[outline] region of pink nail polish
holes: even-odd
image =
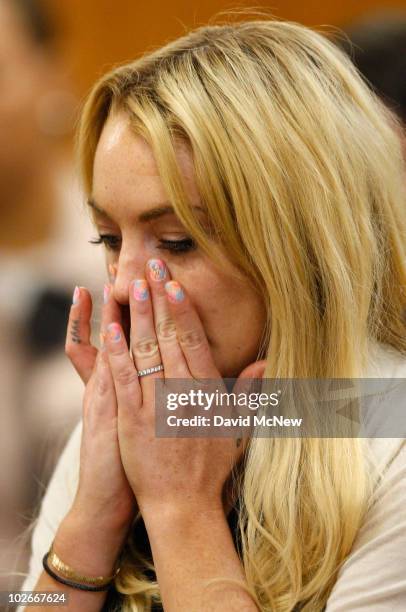
[[[144,279],[138,279],[133,281],[133,295],[136,301],[145,301],[147,300],[149,296],[148,285],[146,280]]]
[[[121,331],[120,327],[118,323],[110,323],[107,327],[108,338],[114,342],[116,342],[120,341],[121,337]]]
[[[159,259],[152,259],[148,261],[149,275],[152,281],[160,281],[166,278],[167,275],[165,263]]]
[[[173,303],[178,303],[184,300],[185,295],[183,290],[180,284],[176,281],[168,281],[165,285],[165,290],[167,294],[169,301]]]
[[[80,289],[77,285],[74,290],[72,302],[73,305],[75,305],[79,303],[80,295]]]
[[[105,284],[104,286],[103,297],[104,304],[107,304],[109,298],[110,292],[110,285]]]
[[[109,279],[111,283],[114,283],[116,275],[116,269],[114,265],[110,264],[108,266],[109,275]]]

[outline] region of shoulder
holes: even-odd
[[[372,341],[370,343],[368,355],[368,362],[364,376],[366,378],[406,378],[406,354],[403,354],[389,345]]]
[[[326,612],[354,612],[366,610],[382,611],[406,609],[406,558],[404,552],[406,548],[406,444],[405,438],[385,437],[372,437],[368,439],[371,456],[380,475],[370,506],[350,554],[340,569],[337,580],[327,603]],[[388,379],[406,379],[406,357],[391,347],[381,344],[374,344],[371,348],[368,368],[365,374],[365,378]],[[401,402],[403,407],[406,401],[406,393]],[[401,384],[404,390],[403,380],[395,385]],[[386,421],[389,414],[385,411]]]
[[[350,554],[340,569],[337,580],[327,603],[326,612],[353,612],[364,610],[385,611],[406,609],[406,559],[404,553],[406,549],[406,450],[406,442],[404,438],[387,437],[369,437],[368,443],[374,463],[381,476],[376,486],[371,504]],[[406,357],[391,347],[381,344],[372,344],[367,367],[364,377],[379,379],[387,392],[386,386],[391,381],[382,379],[406,379]],[[387,423],[388,412],[379,410],[378,414],[385,417]]]
[[[340,570],[336,584],[327,603],[326,612],[353,612],[364,610],[384,611],[389,610],[406,610],[406,558],[404,553],[406,545],[406,442],[402,439],[383,439],[374,447],[377,454],[386,467],[383,477],[377,486],[371,507],[359,532],[351,553]]]
[[[60,523],[70,508],[76,493],[79,475],[79,465],[82,428],[82,421],[80,420],[72,432],[58,460],[41,503],[39,513],[34,523],[31,541],[31,552],[28,573],[21,588],[28,591],[33,589],[42,571],[42,560],[43,556],[50,546]]]

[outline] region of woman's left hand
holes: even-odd
[[[132,358],[121,326],[117,323],[110,324],[105,340],[118,403],[118,430],[121,458],[128,480],[143,514],[166,508],[188,510],[200,509],[217,510],[223,507],[223,488],[232,467],[241,457],[243,446],[237,447],[234,438],[157,438],[155,432],[154,378],[218,379],[222,378],[214,363],[208,341],[200,319],[185,291],[177,281],[170,280],[168,269],[162,260],[149,260],[147,264],[147,278],[134,281],[130,284],[131,346]],[[239,378],[262,378],[265,361],[258,361],[245,368]],[[137,371],[162,363],[165,370],[138,378]]]

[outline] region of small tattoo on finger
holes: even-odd
[[[81,343],[80,332],[80,323],[79,319],[75,319],[72,323],[71,332],[71,338],[73,342],[78,344]]]

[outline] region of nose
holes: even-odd
[[[113,296],[118,303],[122,305],[129,305],[129,287],[132,280],[137,279],[145,278],[145,270],[146,256],[144,257],[139,256],[135,257],[121,252],[118,262],[114,265],[115,271],[115,277],[113,285]]]

